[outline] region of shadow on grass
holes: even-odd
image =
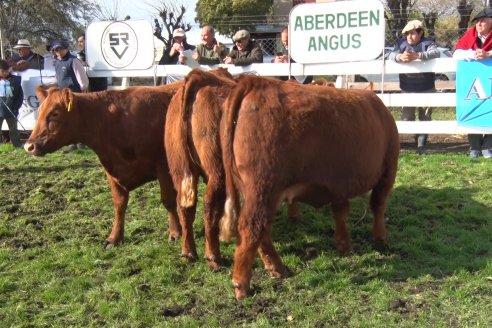
[[[363,214],[368,201],[362,198],[352,200],[350,224],[353,252],[350,267],[342,268],[350,271],[354,283],[363,284],[375,278],[396,282],[428,275],[438,279],[450,276],[461,271],[473,272],[483,269],[491,255],[492,245],[492,225],[491,208],[475,200],[473,195],[477,192],[474,188],[462,189],[446,188],[437,190],[419,187],[405,188],[399,187],[393,191],[387,210],[388,245],[384,250],[376,251],[371,245],[371,230],[372,218],[370,213],[361,219],[356,218]],[[335,251],[333,221],[328,207],[314,209],[308,206],[302,206],[303,222],[295,224],[287,221],[284,207],[278,216],[273,229],[273,239],[277,243],[279,253],[284,258],[289,255],[297,256],[302,262],[308,262],[322,256],[330,258],[344,258]]]

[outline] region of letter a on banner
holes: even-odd
[[[456,117],[458,125],[474,127],[492,127],[492,77],[490,73],[492,70],[492,59],[477,61],[467,61],[459,60],[457,65],[456,84]]]

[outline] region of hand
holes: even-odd
[[[288,61],[287,55],[283,55],[281,56],[276,56],[273,61],[273,63],[287,63]]]
[[[199,53],[195,51],[192,55],[192,58],[196,61],[198,61],[200,58],[201,57]]]
[[[222,50],[222,48],[219,44],[215,44],[213,48],[213,51],[218,54],[220,54]]]
[[[227,64],[232,64],[233,62],[233,58],[229,57],[231,56],[226,56],[224,59],[224,63]]]
[[[406,50],[400,56],[400,61],[403,62],[410,62],[420,58],[420,54],[414,51],[410,51]]]
[[[485,58],[490,58],[490,54],[482,49],[478,49],[476,50],[475,51],[474,58],[478,60],[487,59]]]
[[[180,54],[178,58],[178,61],[183,64],[186,62],[187,58],[187,57],[182,54]]]

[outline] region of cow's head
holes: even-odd
[[[63,146],[77,142],[76,137],[76,111],[74,111],[75,102],[73,93],[68,89],[59,90],[58,88],[51,88],[47,91],[40,86],[36,86],[36,93],[41,104],[38,111],[38,117],[34,128],[29,138],[25,144],[24,149],[32,155],[41,156],[47,153],[53,152],[59,149]]]

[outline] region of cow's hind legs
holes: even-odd
[[[112,229],[110,235],[106,239],[103,246],[106,250],[118,244],[123,240],[124,234],[124,225],[125,215],[128,203],[129,197],[129,192],[113,181],[113,179],[107,174],[108,181],[112,192],[113,203],[114,209],[114,216]]]
[[[262,232],[262,239],[260,244],[259,253],[262,260],[264,264],[265,269],[269,271],[274,277],[279,278],[283,277],[287,275],[288,271],[284,265],[273,244],[271,238],[271,225],[269,224],[266,229]]]
[[[177,193],[173,186],[172,180],[169,174],[165,173],[161,173],[158,178],[160,185],[161,197],[161,201],[166,209],[168,213],[169,241],[175,241],[180,238],[181,234],[181,227],[177,211],[177,202],[176,204]]]
[[[236,299],[240,300],[247,296],[249,292],[252,273],[252,265],[259,246],[264,239],[264,235],[270,228],[265,229],[272,219],[275,209],[267,210],[268,207],[256,199],[252,199],[245,195],[245,202],[239,218],[238,229],[238,234],[234,258],[234,264],[233,268],[232,281],[235,292]],[[265,254],[271,255],[271,249],[267,248],[262,250]],[[267,265],[273,264],[272,259],[268,259]]]
[[[181,255],[193,261],[197,259],[196,245],[194,239],[193,225],[196,211],[196,205],[191,207],[186,208],[180,207],[180,214],[182,233],[182,240]]]
[[[213,270],[219,270],[221,263],[219,234],[220,220],[224,212],[224,206],[226,194],[225,193],[225,187],[219,183],[217,178],[211,176],[208,182],[206,193],[204,197],[205,231],[206,242],[205,245],[205,258],[207,261],[209,267]]]
[[[370,206],[373,213],[373,218],[372,235],[373,241],[376,247],[383,247],[386,245],[387,237],[387,232],[385,226],[384,220],[384,216],[387,204],[387,200],[390,194],[392,187],[385,183],[380,183],[373,189],[371,194],[370,201]]]
[[[349,213],[349,201],[345,199],[345,201],[334,203],[331,206],[332,211],[335,221],[335,245],[337,249],[340,253],[345,254],[349,253],[352,249],[349,232],[347,224]]]

